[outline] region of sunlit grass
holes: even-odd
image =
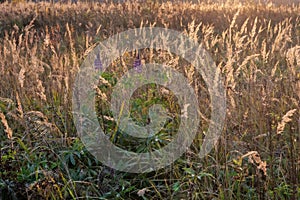
[[[1,159],[0,194],[3,199],[25,198],[38,199],[102,199],[284,199],[300,199],[299,149],[300,55],[300,7],[296,5],[278,6],[271,4],[248,3],[243,5],[228,2],[223,4],[160,3],[152,1],[116,4],[106,3],[99,4],[93,3],[64,4],[34,3],[0,4],[0,117]],[[210,113],[210,100],[206,86],[201,77],[194,73],[195,69],[183,60],[166,52],[152,52],[148,48],[140,52],[145,62],[153,62],[167,64],[188,78],[198,97],[201,115],[198,137],[184,155],[173,164],[165,169],[150,173],[136,175],[119,172],[106,168],[89,153],[78,138],[73,122],[71,101],[74,79],[82,62],[97,44],[116,33],[141,26],[145,27],[150,26],[163,27],[177,30],[200,42],[210,53],[223,75],[227,96],[227,108],[226,124],[217,146],[210,154],[203,159],[198,158],[199,148],[208,126]],[[132,117],[143,126],[148,123],[148,108],[155,103],[163,104],[174,115],[157,136],[157,140],[145,141],[132,140],[118,132],[112,139],[117,145],[141,152],[162,147],[170,141],[179,124],[178,117],[180,109],[172,92],[158,85],[148,85],[135,91],[131,101]],[[112,88],[120,76],[133,67],[136,56],[135,52],[128,52],[110,65],[109,70],[102,76],[107,84],[99,84],[99,90],[107,95],[107,101],[97,97],[97,110],[101,127],[110,134],[116,130],[109,108],[109,100]]]

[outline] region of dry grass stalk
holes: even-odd
[[[264,176],[267,176],[267,166],[266,161],[262,161],[258,152],[256,151],[251,151],[241,157],[242,158],[248,157],[250,163],[255,165],[257,168],[257,170],[261,170],[263,172]]]
[[[7,135],[8,139],[12,139],[12,131],[8,124],[8,123],[5,116],[1,111],[0,113],[0,119],[4,127],[4,131]]]
[[[298,109],[294,109],[289,111],[282,117],[282,118],[281,122],[278,123],[277,130],[277,134],[281,134],[283,132],[286,125],[288,123],[292,121],[292,117],[297,110]]]
[[[24,114],[21,102],[20,98],[18,93],[16,91],[16,95],[17,107],[16,109],[21,119],[23,119]]]
[[[291,72],[291,78],[294,82],[295,80],[294,89],[296,94],[297,94],[300,100],[300,46],[298,45],[294,47],[289,49],[286,54],[286,58],[288,65],[289,69]]]

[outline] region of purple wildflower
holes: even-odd
[[[100,57],[100,56],[98,53],[94,62],[94,68],[97,70],[102,70],[103,65],[102,64]]]
[[[139,73],[143,72],[142,71],[142,66],[140,57],[139,52],[134,62],[133,66],[135,70]]]

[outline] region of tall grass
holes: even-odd
[[[32,199],[76,199],[80,198],[117,199],[299,199],[300,163],[300,113],[300,5],[277,6],[273,4],[239,4],[223,3],[205,4],[180,3],[145,1],[147,2],[105,3],[52,4],[44,3],[35,4],[31,3],[0,4],[0,25],[0,117],[1,159],[0,196],[5,199],[27,198]],[[204,159],[197,158],[203,134],[207,128],[209,113],[206,104],[210,102],[206,87],[201,78],[195,75],[193,68],[177,57],[163,52],[160,58],[158,52],[143,51],[144,60],[168,64],[185,75],[199,96],[200,108],[203,113],[199,134],[186,154],[165,170],[146,174],[134,175],[111,170],[101,165],[85,148],[77,137],[72,118],[71,94],[75,76],[86,55],[100,42],[116,33],[132,28],[150,25],[178,30],[199,41],[210,53],[225,78],[224,83],[227,95],[227,112],[226,125],[216,148]],[[127,68],[131,68],[135,57],[134,52],[130,52],[111,65],[110,70],[105,82],[112,87],[115,79]],[[150,91],[156,88],[150,86],[143,91]],[[139,90],[134,96],[141,99]],[[173,103],[173,99],[163,101]]]

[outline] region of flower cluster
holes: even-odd
[[[134,62],[133,66],[135,70],[139,73],[143,72],[142,71],[142,65],[139,53],[138,54]]]
[[[102,70],[103,66],[101,61],[100,56],[98,53],[94,62],[94,68],[97,70]]]

